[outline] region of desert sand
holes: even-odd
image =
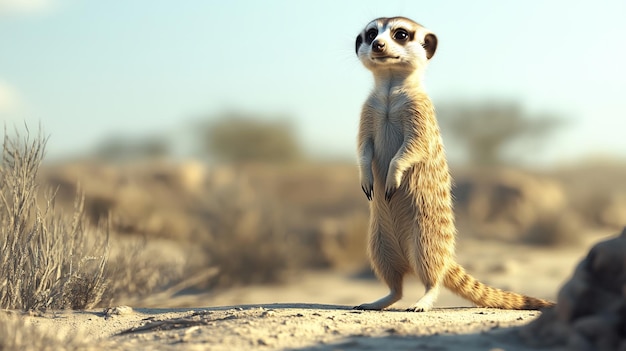
[[[404,299],[387,311],[358,311],[351,309],[354,305],[377,298],[386,293],[385,285],[370,277],[360,277],[352,270],[309,272],[293,279],[285,285],[251,286],[232,289],[215,294],[199,294],[180,296],[168,301],[148,300],[131,307],[124,306],[86,311],[59,311],[27,316],[27,323],[43,328],[84,335],[91,346],[101,349],[138,350],[405,350],[534,350],[518,338],[519,326],[527,324],[542,314],[538,311],[514,311],[476,308],[447,291],[442,294],[434,310],[426,313],[404,312],[405,308],[422,295],[423,287],[414,279],[407,279]],[[585,256],[591,244],[554,249],[511,245],[469,239],[459,244],[459,260],[478,278],[495,286],[554,300],[560,287],[569,276],[577,262]],[[199,306],[194,308],[164,308],[159,306]]]
[[[188,309],[132,309],[125,307],[111,309],[111,313],[96,311],[57,313],[36,318],[35,324],[68,328],[86,333],[99,342],[103,349],[113,348],[127,350],[145,349],[164,350],[335,350],[403,350],[427,349],[438,350],[532,350],[519,342],[514,329],[506,328],[526,324],[540,314],[535,311],[505,311],[477,308],[443,308],[424,313],[413,313],[395,309],[379,312],[351,310],[350,306],[313,304],[267,304]]]

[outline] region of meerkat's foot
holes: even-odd
[[[439,293],[439,286],[432,287],[426,287],[426,292],[424,296],[417,302],[407,309],[407,311],[416,312],[426,312],[432,309],[434,303],[438,297]]]
[[[428,305],[418,302],[405,310],[408,312],[427,312],[431,310],[432,309],[432,305]]]
[[[381,310],[391,305],[401,299],[401,294],[395,292],[391,292],[390,294],[378,300],[371,303],[367,303],[354,307],[354,309],[359,310]]]

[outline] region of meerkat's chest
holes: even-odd
[[[407,117],[405,112],[408,99],[404,95],[399,93],[393,94],[386,94],[374,92],[370,98],[370,105],[372,109],[372,116],[375,127],[376,134],[375,138],[380,142],[384,142],[386,147],[394,148],[399,147],[403,139],[403,118]]]

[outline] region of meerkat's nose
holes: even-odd
[[[383,52],[385,49],[385,43],[384,41],[376,40],[372,43],[372,50],[379,53]]]

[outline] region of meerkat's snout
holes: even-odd
[[[385,43],[384,41],[380,40],[374,40],[376,41],[372,42],[372,51],[374,51],[376,53],[384,53],[386,44]]]

